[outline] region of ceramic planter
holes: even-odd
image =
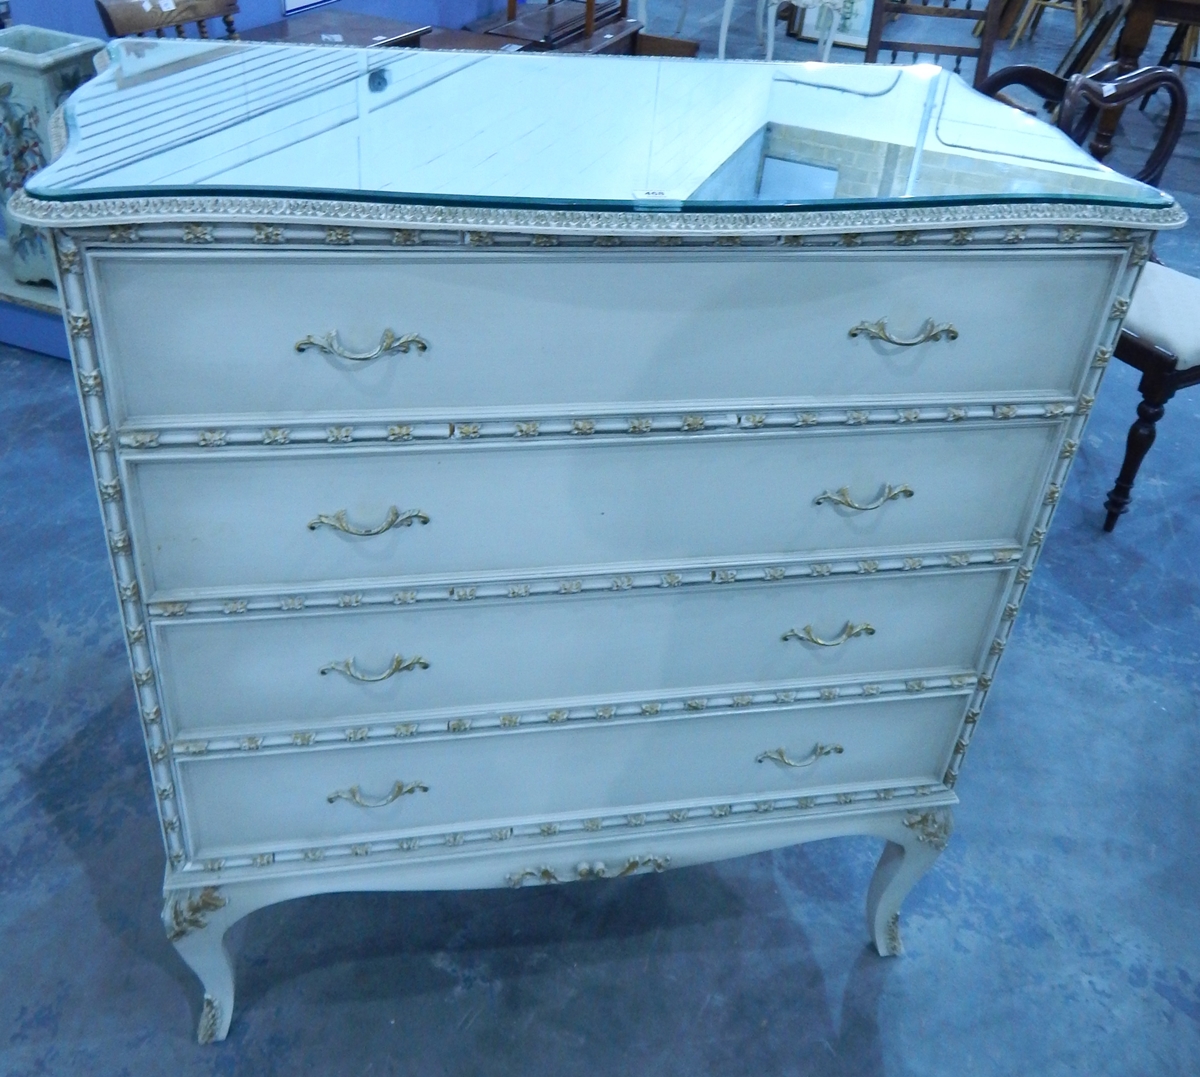
[[[49,122],[52,114],[72,91],[94,74],[92,56],[105,46],[101,40],[22,24],[0,30],[0,193],[15,279],[26,282],[53,281],[54,275],[46,234],[12,219],[7,212],[8,199],[49,159]]]

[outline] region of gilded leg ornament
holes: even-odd
[[[911,888],[932,865],[946,846],[953,827],[952,811],[948,808],[938,808],[926,811],[910,811],[897,818],[895,832],[890,835],[870,883],[867,899],[867,925],[874,945],[881,956],[899,955],[902,951],[899,929],[899,908]]]
[[[202,1044],[225,1040],[230,1025],[234,999],[233,960],[225,941],[226,930],[252,909],[235,907],[219,887],[209,886],[198,889],[166,892],[162,917],[168,938],[175,946],[180,955],[202,982],[204,993],[203,1005],[197,1032],[198,1042]]]

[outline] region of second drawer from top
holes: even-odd
[[[815,551],[988,543],[1008,548],[1022,546],[1036,505],[1030,503],[1053,460],[1060,428],[1054,423],[1015,423],[793,435],[760,434],[693,440],[427,448],[228,458],[175,458],[151,453],[126,465],[142,583],[147,596],[276,587],[282,590],[340,581],[670,563],[701,559],[788,556]]]

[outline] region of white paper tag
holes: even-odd
[[[342,43],[344,39],[342,35],[337,33],[321,33],[321,41],[324,43]]]
[[[144,11],[148,12],[152,11],[153,7],[151,0],[142,0],[142,6]]]
[[[175,0],[159,0],[159,7],[162,12],[166,13],[175,10],[176,7]]]

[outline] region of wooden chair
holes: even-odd
[[[1030,90],[1050,106],[1057,107],[1057,126],[1081,146],[1104,109],[1123,105],[1147,93],[1165,89],[1170,99],[1168,115],[1162,131],[1144,166],[1133,178],[1152,185],[1157,185],[1182,133],[1187,111],[1187,96],[1182,79],[1173,71],[1160,67],[1149,67],[1118,76],[1118,64],[1113,62],[1087,76],[1075,75],[1068,80],[1039,68],[1027,65],[1018,65],[1002,69],[976,86],[980,93],[1014,104],[1001,91],[1018,85]]]
[[[184,37],[186,24],[195,22],[200,38],[209,38],[207,20],[219,18],[224,25],[227,39],[237,39],[233,16],[240,12],[236,0],[174,0],[174,6],[165,11],[160,3],[145,4],[140,0],[94,0],[106,33],[111,37],[142,36],[151,31],[158,37],[164,37],[167,29],[173,28],[177,37]]]
[[[1139,388],[1143,398],[1137,409],[1137,418],[1128,432],[1125,455],[1115,485],[1106,498],[1104,530],[1110,533],[1131,502],[1131,492],[1138,470],[1154,441],[1157,422],[1163,417],[1165,404],[1181,389],[1200,382],[1200,280],[1151,261],[1143,270],[1113,356],[1142,372]],[[1089,76],[1075,75],[1067,80],[1035,67],[1019,66],[998,71],[979,88],[981,92],[1004,100],[1001,90],[1021,84],[1058,108],[1057,125],[1081,146],[1104,106],[1124,104],[1142,95],[1165,88],[1171,101],[1168,115],[1157,143],[1135,178],[1157,185],[1181,134],[1187,110],[1187,94],[1177,73],[1162,67],[1146,68],[1116,77],[1119,67],[1114,61]]]
[[[1186,68],[1200,68],[1200,62],[1196,58],[1200,41],[1200,25],[1181,22],[1177,24],[1157,66],[1166,67],[1178,66],[1181,70],[1181,76]],[[1148,92],[1142,99],[1139,110],[1145,110],[1153,94]]]
[[[942,0],[935,2],[908,3],[901,0],[876,0],[872,13],[864,62],[877,63],[880,51],[891,51],[893,64],[900,53],[911,53],[915,63],[918,55],[932,55],[937,63],[943,55],[955,57],[954,72],[961,73],[962,59],[974,57],[976,62],[973,84],[977,89],[987,76],[998,31],[1003,0]],[[958,41],[915,41],[884,38],[884,25],[901,15],[957,20],[969,20],[972,33],[960,35]],[[977,44],[971,44],[975,25],[983,23]]]
[[[1103,529],[1110,533],[1131,502],[1131,490],[1142,462],[1155,441],[1157,422],[1163,418],[1165,405],[1179,390],[1200,382],[1200,280],[1152,261],[1144,267],[1113,355],[1143,373],[1138,387],[1143,399],[1137,406],[1137,418],[1128,432],[1125,455],[1116,481],[1105,502],[1106,516]]]
[[[1126,15],[1131,0],[1099,0],[1080,33],[1076,37],[1056,68],[1055,75],[1065,78],[1091,70],[1097,66],[1100,57],[1117,26]]]
[[[1009,48],[1015,46],[1027,30],[1031,40],[1044,13],[1048,9],[1073,11],[1075,22],[1075,34],[1077,39],[1083,31],[1087,14],[1084,0],[1027,0],[1013,33]]]
[[[827,20],[822,28],[817,31],[819,59],[823,62],[828,62],[833,37],[847,0],[756,0],[756,20],[759,44],[766,37],[766,60],[773,60],[773,54],[776,22],[786,16],[789,21],[789,35],[792,35],[792,21],[801,18],[806,10],[814,9],[818,23],[823,17]],[[725,0],[718,40],[718,58],[724,61],[728,31],[735,0]]]

